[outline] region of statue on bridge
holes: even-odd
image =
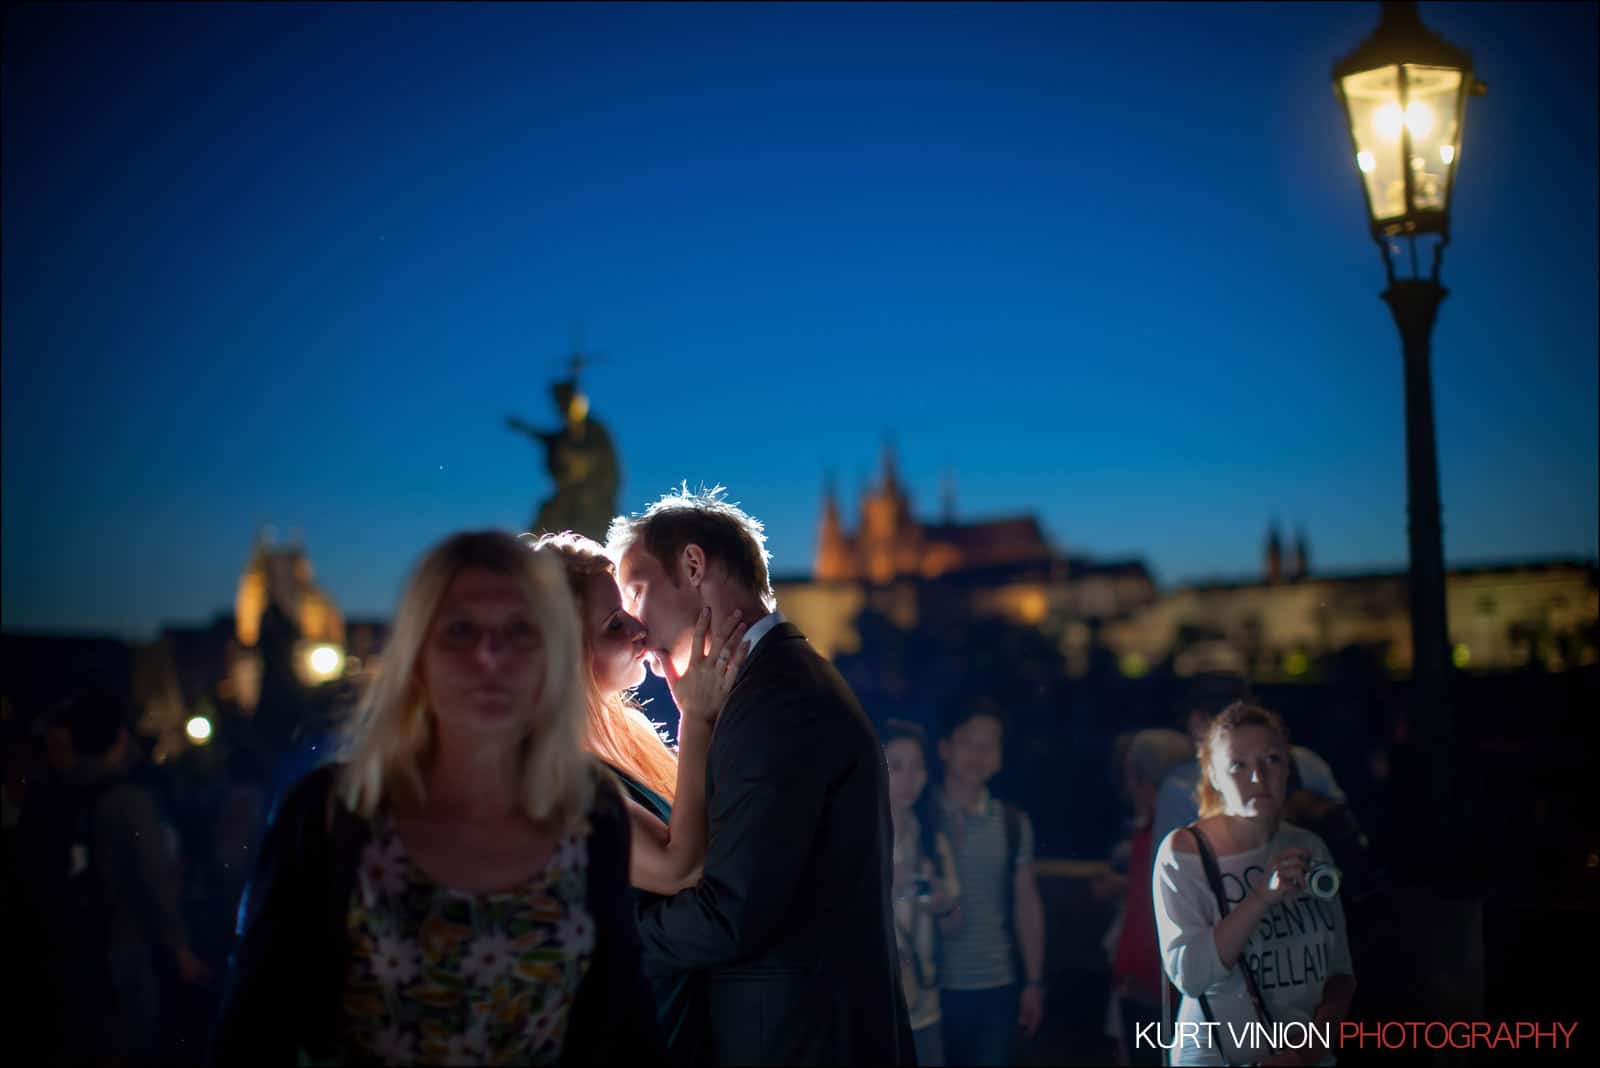
[[[600,423],[589,416],[589,401],[579,388],[578,377],[586,361],[581,350],[571,357],[571,377],[551,384],[552,396],[564,422],[556,431],[539,430],[516,416],[507,417],[507,426],[540,444],[545,452],[546,466],[555,484],[555,493],[541,504],[528,529],[537,534],[570,530],[602,542],[615,512],[621,472],[610,435]]]

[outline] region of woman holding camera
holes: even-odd
[[[1236,701],[1215,719],[1199,748],[1198,822],[1170,833],[1158,850],[1152,886],[1159,942],[1166,973],[1182,993],[1172,1064],[1332,1065],[1334,1057],[1316,1036],[1335,1033],[1347,1013],[1355,987],[1344,914],[1337,896],[1338,875],[1329,863],[1329,851],[1318,835],[1282,821],[1290,760],[1287,735],[1279,716],[1260,707]],[[1310,1025],[1287,1028],[1283,1048],[1274,1048],[1270,1037],[1278,1023]],[[1172,1043],[1174,1032],[1163,1027],[1162,1043]]]
[[[893,829],[893,910],[902,980],[918,1065],[928,1068],[945,1064],[942,1036],[937,959],[937,937],[959,923],[960,886],[949,842],[923,800],[927,761],[926,735],[916,723],[890,718],[882,731]]]

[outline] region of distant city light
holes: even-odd
[[[1129,652],[1120,658],[1119,667],[1123,676],[1131,678],[1139,678],[1146,674],[1149,669],[1148,662],[1144,656],[1137,652]]]
[[[1284,666],[1286,673],[1292,676],[1299,676],[1305,674],[1309,667],[1309,658],[1305,653],[1297,650],[1288,654],[1285,659]]]
[[[344,660],[343,654],[338,647],[330,644],[323,644],[312,647],[308,655],[308,662],[312,675],[320,682],[336,677],[341,671]]]
[[[1456,668],[1464,668],[1468,666],[1471,660],[1471,655],[1469,647],[1464,643],[1456,643],[1453,648],[1452,653],[1452,660]]]
[[[1446,144],[1440,146],[1439,150],[1441,161],[1447,165],[1453,161],[1455,154],[1454,146]]]
[[[206,716],[197,715],[190,718],[185,725],[185,731],[191,741],[197,745],[203,745],[208,743],[212,734],[212,723]]]
[[[1372,152],[1366,150],[1358,151],[1357,160],[1359,169],[1364,173],[1372,173],[1376,167],[1376,163],[1375,158]]]

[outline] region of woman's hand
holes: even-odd
[[[710,636],[710,606],[703,608],[694,630],[689,663],[681,677],[675,673],[669,659],[662,657],[662,665],[669,689],[684,721],[709,728],[718,716],[748,651],[742,641],[746,628],[738,611],[731,614],[714,637]]]
[[[1290,848],[1277,853],[1267,865],[1265,877],[1251,891],[1264,905],[1269,906],[1276,904],[1289,896],[1305,889],[1310,857],[1309,851],[1301,848]]]

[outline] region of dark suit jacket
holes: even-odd
[[[845,682],[792,624],[781,623],[760,641],[722,711],[710,748],[707,775],[709,846],[702,879],[694,888],[641,907],[639,923],[647,974],[705,970],[713,1056],[716,1064],[915,1064],[912,1040],[900,985],[890,899],[892,833],[883,753],[871,725]]]
[[[259,1064],[293,1065],[299,1056],[332,1064],[340,1055],[343,992],[349,949],[345,926],[361,853],[371,833],[370,825],[335,800],[337,767],[330,765],[314,771],[286,796],[271,822],[257,859],[257,868],[241,905],[238,930],[207,1057],[210,1065]],[[590,821],[587,906],[597,927],[595,952],[571,1006],[561,1064],[666,1064],[665,1051],[654,1016],[652,996],[640,970],[638,942],[627,891],[631,827],[615,784],[607,777],[597,784]]]

